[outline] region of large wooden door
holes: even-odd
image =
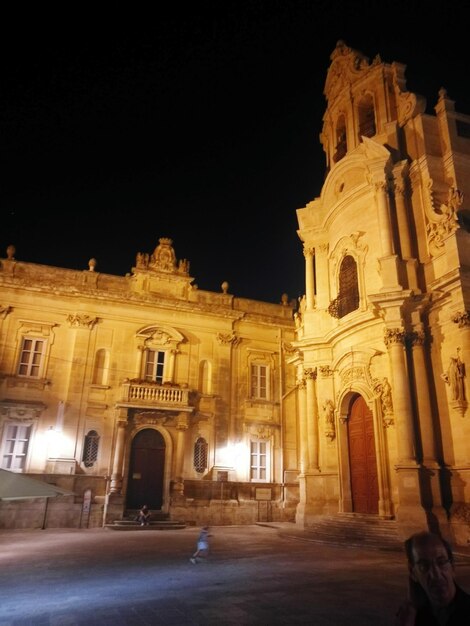
[[[136,509],[145,504],[151,509],[160,510],[163,502],[163,488],[165,453],[165,443],[163,437],[156,429],[146,429],[139,432],[135,437],[132,444],[129,472],[127,495],[127,508]]]
[[[374,437],[373,416],[362,397],[358,396],[352,404],[348,422],[349,454],[353,511],[359,513],[373,514],[378,512],[378,486],[377,463]]]

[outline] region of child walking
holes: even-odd
[[[209,537],[213,536],[209,532],[210,529],[209,526],[203,526],[199,534],[197,542],[197,548],[196,550],[190,559],[190,563],[197,564],[198,560],[204,559],[208,557],[209,551]]]

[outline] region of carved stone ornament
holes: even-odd
[[[325,378],[333,375],[334,374],[334,370],[329,367],[331,366],[327,365],[320,365],[319,367],[319,371],[321,375],[321,376]]]
[[[428,179],[426,186],[427,193],[424,193],[426,218],[426,231],[429,251],[432,257],[441,252],[444,246],[445,239],[459,228],[457,213],[463,202],[463,193],[458,189],[452,186],[448,188],[447,195],[447,199],[439,201],[439,195],[442,199],[443,194],[434,189],[434,184],[432,179]]]
[[[13,310],[11,306],[4,306],[0,305],[0,319],[5,319],[9,313]]]
[[[457,326],[460,328],[470,327],[470,314],[469,310],[464,312],[458,312],[454,315],[452,317],[452,322],[453,322],[459,325]]]
[[[406,123],[406,122],[416,116],[425,112],[426,104],[426,100],[421,96],[408,91],[404,88],[405,84],[404,76],[402,75],[403,71],[398,64],[393,64],[393,85],[396,97],[398,107],[398,123],[402,128]]]
[[[98,321],[98,317],[92,317],[86,314],[70,314],[65,318],[69,324],[70,328],[85,328],[91,330]]]
[[[387,328],[384,332],[384,340],[386,347],[394,344],[400,344],[404,345],[406,336],[403,329],[397,328]]]
[[[304,371],[304,375],[305,379],[307,379],[316,380],[317,376],[317,368],[305,368]]]
[[[235,333],[231,332],[233,333],[227,334],[221,333],[217,333],[216,338],[219,344],[221,345],[225,345],[232,344],[234,347],[238,345],[241,340],[241,338],[237,337]]]
[[[462,521],[470,525],[470,504],[461,502],[453,505],[451,515],[452,519],[454,519],[458,521]]]
[[[328,71],[324,92],[327,100],[331,102],[344,92],[348,92],[351,84],[357,80],[361,79],[370,66],[367,57],[355,50],[347,46],[343,41],[339,40],[330,58],[332,62]]]
[[[354,381],[362,381],[367,380],[366,372],[364,367],[358,366],[356,367],[352,367],[343,371],[341,375],[341,380],[342,386],[346,386],[350,385]]]
[[[257,438],[267,440],[271,438],[273,434],[273,429],[271,426],[256,424],[245,424],[245,431],[250,435]]]

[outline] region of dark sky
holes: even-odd
[[[176,257],[190,260],[190,272],[200,289],[219,291],[224,279],[230,283],[229,293],[278,303],[283,292],[295,299],[304,292],[304,264],[295,211],[320,194],[326,164],[319,140],[325,106],[323,91],[330,55],[339,39],[373,59],[378,53],[385,62],[399,61],[407,65],[407,88],[427,97],[430,112],[436,103],[439,87],[445,86],[458,111],[470,114],[469,47],[469,11],[463,2],[444,2],[436,9],[428,2],[345,2],[293,0],[199,1],[186,8],[184,3],[127,6],[128,14],[115,8],[97,15],[96,8],[67,4],[67,12],[25,12],[4,21],[1,45],[0,150],[0,257],[12,242],[19,260],[86,270],[89,257],[98,259],[97,271],[125,276],[133,267],[137,251],[152,252],[161,236],[173,238]]]

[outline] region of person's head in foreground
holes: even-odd
[[[440,536],[427,531],[423,531],[411,535],[405,542],[405,547],[411,580],[419,585],[425,593],[431,605],[437,609],[448,606],[453,600],[456,593],[456,589],[453,554],[449,543]]]

